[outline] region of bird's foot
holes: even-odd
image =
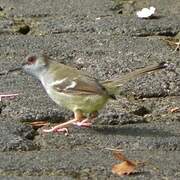
[[[67,126],[68,127],[73,124],[73,123],[77,121],[76,119],[71,119],[73,120],[70,120],[66,122],[59,124],[49,129],[44,129],[43,132],[48,132],[46,133],[51,132],[65,132],[65,136],[66,135],[70,134],[68,132]]]
[[[92,124],[96,117],[97,117],[98,113],[96,112],[92,112],[94,113],[91,113],[89,117],[82,120],[78,120],[75,122],[73,124],[79,127],[92,127]]]
[[[73,125],[75,125],[79,127],[92,127],[92,123],[91,123],[89,118],[87,118],[81,121],[74,122]]]
[[[46,133],[52,132],[56,132],[54,133],[58,132],[56,133],[63,132],[66,136],[70,133],[69,132],[67,128],[60,128],[56,127],[59,125],[52,127],[54,128],[48,129],[44,129],[43,132],[48,132]]]
[[[97,113],[93,113],[91,117],[87,118],[86,119],[80,111],[76,111],[78,112],[75,112],[75,118],[66,122],[59,124],[55,126],[50,129],[44,129],[43,132],[65,132],[65,135],[68,135],[68,129],[66,129],[72,125],[77,125],[79,127],[90,127],[92,126],[92,122],[95,118]]]

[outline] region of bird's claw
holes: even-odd
[[[73,125],[75,125],[79,127],[91,127],[92,125],[91,121],[90,123],[89,120],[90,119],[86,119],[79,122],[79,121],[73,123]]]
[[[58,133],[63,132],[65,132],[63,133],[67,136],[69,133],[68,129],[66,128],[58,128],[54,127],[54,128],[49,129],[45,129],[42,131],[47,133],[51,132]]]

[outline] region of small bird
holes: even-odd
[[[59,63],[50,59],[47,55],[43,54],[38,55],[36,54],[32,54],[26,58],[26,62],[22,66],[23,70],[27,73],[37,78],[42,84],[50,98],[56,103],[74,112],[74,117],[73,119],[55,126],[50,129],[43,130],[46,132],[68,132],[67,128],[72,125],[75,125],[89,127],[91,126],[93,121],[97,115],[97,112],[106,104],[109,99],[115,99],[115,96],[119,89],[123,84],[129,80],[146,73],[165,68],[167,67],[167,64],[163,62],[159,64],[149,66],[134,71],[115,79],[103,81],[100,81],[86,73],[69,66]]]

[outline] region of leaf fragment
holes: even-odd
[[[123,161],[122,163],[113,165],[112,168],[112,173],[116,174],[120,176],[126,175],[130,175],[130,174],[134,173],[135,170],[141,166],[144,166],[144,162],[140,161],[134,161],[130,160],[122,154],[122,150],[120,150],[114,149],[116,150],[112,150],[114,157],[118,160]]]
[[[33,128],[38,128],[49,125],[49,122],[45,121],[33,121],[35,122],[31,122],[30,125],[32,125]]]
[[[161,40],[165,41],[172,49],[173,47],[174,51],[176,51],[180,50],[180,39],[174,38],[166,38]]]
[[[137,165],[135,164],[131,161],[123,161],[122,163],[113,165],[112,168],[112,173],[119,175],[119,176],[128,175],[134,172],[136,168]]]
[[[174,107],[176,108],[172,108],[169,110],[171,113],[175,113],[180,112],[180,107]]]

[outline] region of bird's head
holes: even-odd
[[[22,67],[24,71],[31,75],[35,76],[35,77],[39,78],[41,74],[47,70],[48,66],[48,59],[47,55],[43,54],[39,55],[35,54],[33,54],[28,56],[27,55],[25,63],[23,63],[23,67]]]

